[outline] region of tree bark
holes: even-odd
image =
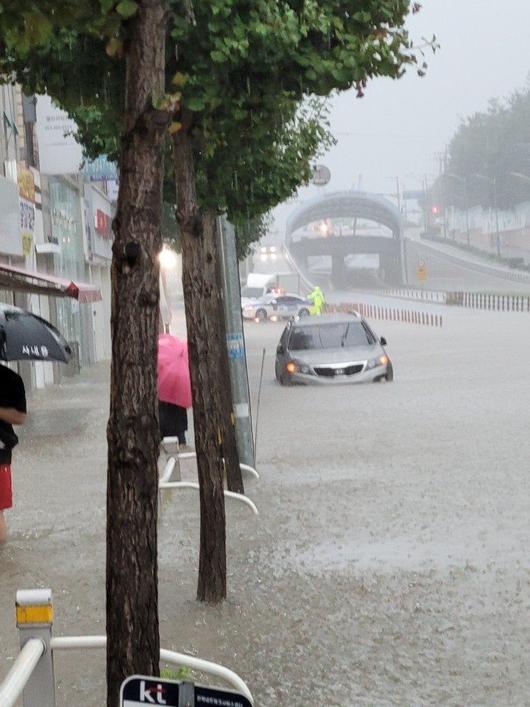
[[[159,0],[138,0],[138,11],[130,21],[126,84],[126,122],[120,156],[120,185],[117,213],[113,226],[115,235],[112,268],[112,357],[110,414],[107,431],[108,445],[106,610],[107,622],[107,707],[118,707],[120,685],[125,678],[134,674],[159,675],[159,649],[157,554],[157,521],[159,433],[157,399],[157,344],[159,317],[159,273],[158,254],[161,249],[161,216],[163,165],[161,143],[170,117],[153,109],[153,99],[163,94],[166,15],[164,3]]]
[[[192,387],[195,437],[200,494],[200,548],[197,599],[211,603],[218,603],[226,597],[226,540],[221,410],[218,392],[219,386],[221,351],[226,344],[221,338],[219,319],[221,308],[217,271],[216,218],[211,214],[201,214],[197,203],[195,166],[192,139],[187,130],[182,130],[174,136],[174,161],[177,190],[177,219],[180,227],[183,265],[183,283]]]

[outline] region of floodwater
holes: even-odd
[[[492,313],[447,309],[442,329],[392,322],[373,322],[376,331],[387,338],[395,372],[395,383],[359,386],[282,388],[273,381],[273,353],[282,328],[279,324],[249,325],[247,331],[252,392],[256,400],[262,348],[267,350],[258,435],[259,480],[246,479],[246,491],[261,511],[258,517],[233,502],[227,503],[229,596],[223,607],[204,607],[195,601],[198,543],[198,499],[191,491],[164,497],[160,525],[160,608],[162,645],[225,664],[239,673],[252,689],[257,705],[352,707],[358,705],[528,705],[530,688],[528,636],[530,627],[528,421],[530,412],[529,313]],[[32,419],[21,437],[14,470],[16,501],[9,518],[13,538],[0,552],[0,654],[4,673],[18,649],[13,607],[15,589],[49,585],[55,593],[56,635],[104,632],[105,429],[107,405],[107,368],[97,367],[54,393],[39,393],[32,401]],[[104,655],[96,653],[56,655],[60,706],[100,707],[104,702]],[[192,464],[184,468],[185,478],[195,477]]]

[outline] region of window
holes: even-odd
[[[352,347],[372,345],[374,342],[373,338],[365,328],[361,322],[343,323],[319,325],[293,328],[291,336],[289,348],[293,351],[324,349],[332,349],[345,347],[349,348]]]

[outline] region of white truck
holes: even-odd
[[[242,287],[241,294],[242,305],[246,304],[253,300],[257,299],[274,292],[280,293],[287,292],[301,294],[303,284],[300,280],[300,276],[296,273],[290,272],[268,274],[264,273],[248,273],[246,285]]]

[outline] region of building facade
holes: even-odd
[[[83,171],[82,150],[71,135],[66,134],[76,128],[65,113],[54,106],[48,97],[24,97],[17,86],[0,86],[0,109],[3,114],[3,125],[0,131],[0,266],[0,300],[28,309],[50,321],[62,332],[74,351],[73,363],[66,365],[35,363],[17,364],[28,388],[43,387],[75,373],[82,366],[110,358],[110,268],[112,252],[112,221],[114,206],[107,184],[115,188],[116,172],[109,174],[113,167],[106,162],[106,172],[101,171],[104,162],[87,172]],[[80,282],[87,295],[79,300],[58,295],[58,281],[65,283]],[[9,268],[16,270],[11,281]]]

